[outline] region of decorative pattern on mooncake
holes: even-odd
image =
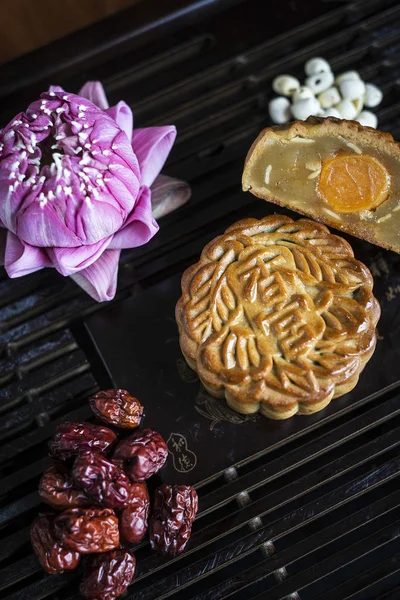
[[[245,414],[260,412],[271,418],[282,419],[298,413],[308,414],[321,410],[335,397],[341,396],[355,386],[362,370],[374,351],[376,340],[375,327],[380,315],[379,305],[372,293],[373,280],[368,268],[355,259],[350,245],[343,239],[330,233],[325,226],[306,219],[294,220],[286,216],[272,215],[261,220],[247,219],[234,224],[205,247],[198,263],[187,269],[182,278],[182,295],[176,307],[176,319],[179,327],[181,349],[189,365],[196,371],[209,393],[217,397],[225,397],[230,408]]]

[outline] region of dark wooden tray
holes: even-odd
[[[351,238],[356,256],[370,267],[375,279],[375,292],[382,306],[378,347],[353,393],[333,401],[327,409],[309,418],[297,416],[282,423],[236,415],[205,393],[193,372],[185,366],[179,349],[174,314],[182,271],[197,259],[204,245],[234,221],[247,216],[261,217],[275,208],[241,191],[240,178],[245,154],[258,132],[268,124],[267,108],[273,77],[286,71],[302,78],[304,61],[317,54],[328,58],[336,71],[358,68],[364,77],[383,87],[384,101],[377,111],[380,125],[400,140],[400,8],[394,0],[268,2],[231,0],[165,1],[146,0],[134,8],[0,68],[0,116],[2,125],[52,82],[74,92],[87,80],[102,79],[112,104],[123,98],[132,105],[136,126],[175,123],[179,136],[164,172],[190,181],[193,194],[189,204],[161,221],[160,233],[145,247],[122,253],[115,302],[98,306],[72,282],[50,269],[13,281],[0,272],[0,541],[0,596],[6,600],[77,600],[79,573],[57,577],[44,575],[29,545],[29,526],[38,511],[46,510],[37,493],[38,478],[48,464],[47,443],[58,422],[93,419],[86,398],[95,391],[115,384],[131,389],[146,405],[145,425],[158,428],[169,441],[170,459],[155,481],[197,483],[201,505],[187,552],[172,561],[152,555],[147,542],[134,548],[139,573],[126,596],[135,600],[300,600],[397,600],[400,596],[399,510],[400,440],[399,334],[400,272],[398,256]]]

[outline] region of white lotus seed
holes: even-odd
[[[284,96],[280,96],[275,98],[270,101],[268,106],[271,119],[275,124],[283,124],[291,120],[290,100]]]
[[[375,114],[370,111],[363,111],[358,115],[357,120],[361,125],[376,128],[378,124],[378,120]]]
[[[286,96],[292,96],[296,90],[300,87],[300,82],[294,77],[290,75],[280,75],[273,80],[272,85],[273,90],[278,94]]]
[[[341,101],[341,97],[337,88],[333,86],[329,88],[323,92],[317,97],[320,103],[323,108],[329,108],[335,105]]]
[[[339,74],[335,79],[336,85],[340,85],[343,81],[348,80],[359,80],[361,79],[359,73],[356,71],[349,71]]]
[[[382,92],[377,86],[373,84],[367,83],[365,87],[365,94],[364,101],[366,106],[371,108],[379,105],[382,100],[383,96]]]
[[[306,79],[305,83],[311,90],[315,94],[319,94],[330,88],[334,81],[334,77],[331,71],[327,72],[324,72],[317,74],[311,76]]]
[[[339,87],[342,97],[351,100],[355,100],[359,98],[363,98],[365,93],[365,85],[363,81],[354,79],[346,79],[340,83]]]
[[[308,98],[295,103],[292,105],[291,110],[294,118],[299,120],[303,120],[307,119],[310,115],[316,115],[320,114],[321,109],[319,101],[315,98]]]
[[[311,76],[320,73],[326,72],[330,72],[331,68],[328,62],[324,59],[320,57],[316,57],[309,60],[305,63],[305,72],[307,76]]]
[[[304,100],[312,98],[314,98],[314,93],[306,86],[302,86],[293,94],[292,98],[292,102],[295,103],[299,102],[300,100]]]
[[[338,110],[334,107],[330,107],[324,110],[323,109],[322,116],[325,117],[330,117],[341,118],[341,116]]]
[[[358,116],[362,110],[364,106],[364,98],[363,97],[352,100],[352,102],[354,104],[356,111],[356,116]]]
[[[351,100],[347,99],[343,99],[340,103],[338,103],[335,107],[339,113],[340,117],[340,118],[350,120],[354,119],[357,115],[357,113],[356,108]]]

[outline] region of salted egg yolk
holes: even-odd
[[[318,188],[318,192],[320,196],[327,204],[338,212],[349,213],[365,209],[369,210],[377,207],[388,197],[390,186],[390,176],[384,165],[374,157],[367,155],[341,155],[325,160],[322,165]]]

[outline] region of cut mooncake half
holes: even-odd
[[[250,148],[246,160],[242,180],[243,190],[250,191],[256,196],[292,210],[383,247],[400,253],[400,146],[390,134],[361,126],[358,122],[329,118],[311,117],[305,121],[264,129]]]
[[[367,267],[355,259],[350,245],[341,237],[331,234],[324,225],[305,219],[294,220],[284,215],[270,215],[261,220],[247,219],[234,224],[204,248],[199,261],[185,271],[182,280],[182,295],[176,307],[176,318],[180,334],[180,345],[187,362],[198,374],[204,386],[214,396],[224,398],[233,410],[247,414],[259,411],[270,418],[285,419],[297,413],[308,414],[321,410],[334,398],[345,394],[355,386],[362,370],[374,351],[376,340],[375,328],[380,314],[379,305],[372,293],[373,279]]]

